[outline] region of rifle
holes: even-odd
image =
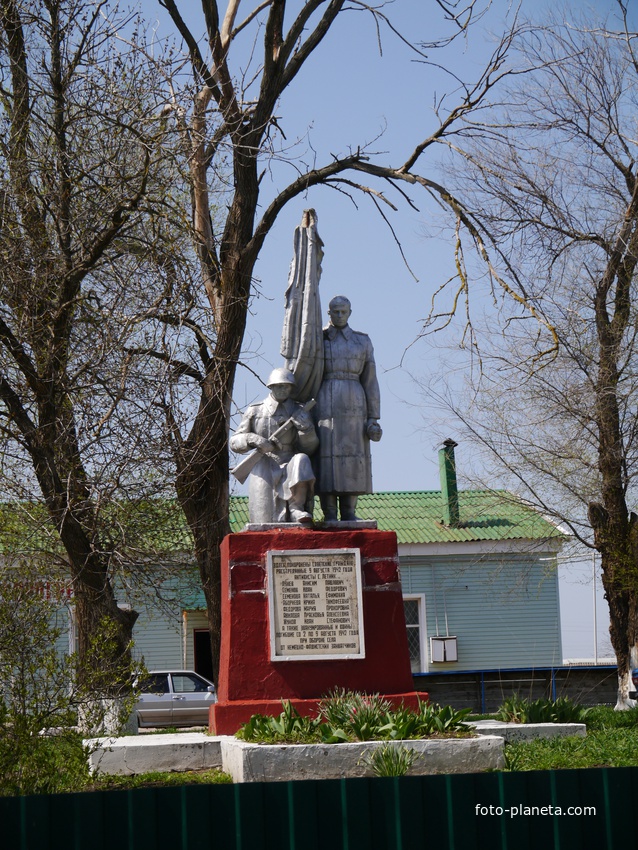
[[[258,461],[265,454],[255,449],[233,468],[230,471],[239,482],[243,484]],[[270,442],[277,443],[279,437],[292,426],[294,417],[290,417],[268,438]],[[315,399],[311,399],[303,405],[302,410],[306,412],[312,409],[316,404]]]

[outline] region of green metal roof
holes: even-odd
[[[380,530],[394,530],[401,544],[485,541],[560,539],[566,535],[538,511],[507,491],[459,491],[459,525],[453,526],[445,525],[443,498],[440,491],[384,492],[359,497],[357,513],[362,519],[376,520]],[[155,559],[159,562],[173,553],[189,551],[192,547],[192,538],[181,509],[175,500],[158,499],[132,503],[115,503],[101,516],[106,531],[131,561]],[[0,552],[26,555],[37,553],[63,553],[58,535],[52,528],[46,511],[40,503],[0,503]],[[232,495],[230,506],[230,527],[233,532],[241,531],[248,522],[248,497]],[[321,513],[317,500],[315,519],[321,519]]]
[[[565,533],[536,510],[512,494],[505,491],[459,491],[460,522],[453,528],[443,523],[444,509],[441,491],[383,492],[358,497],[357,514],[361,519],[377,520],[379,530],[394,530],[400,543],[437,543],[474,541],[533,540],[564,537]],[[240,531],[248,521],[248,499],[244,496],[232,496],[230,510],[230,525],[233,532]]]

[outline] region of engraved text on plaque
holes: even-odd
[[[271,656],[271,660],[312,660],[365,658],[362,604],[360,553],[358,549],[300,550],[272,551],[267,552]]]

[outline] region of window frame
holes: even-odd
[[[429,656],[427,644],[426,613],[426,598],[424,593],[402,593],[404,603],[407,601],[417,601],[418,624],[408,625],[406,621],[406,630],[418,628],[419,636],[420,666],[420,671],[412,671],[414,675],[429,672]]]

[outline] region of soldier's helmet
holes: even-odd
[[[276,368],[271,373],[266,384],[269,388],[276,385],[289,384],[294,386],[295,382],[295,378],[292,372],[284,368]]]

